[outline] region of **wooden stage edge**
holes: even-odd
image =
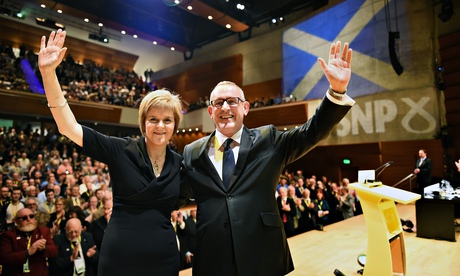
[[[362,267],[357,263],[357,255],[366,253],[367,245],[367,239],[366,224],[362,215],[324,227],[324,231],[311,231],[289,238],[288,240],[294,262],[295,270],[288,276],[322,276],[333,275],[336,268],[346,275],[361,275],[356,272]],[[412,233],[404,232],[406,247],[406,275],[410,276],[429,275],[460,275],[460,266],[459,228],[456,233],[457,242],[422,238],[416,237],[416,228],[415,203],[405,205],[401,204],[396,205],[400,218],[404,220],[411,220],[415,225]],[[192,269],[180,271],[179,276],[192,275]]]

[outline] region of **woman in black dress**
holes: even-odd
[[[181,156],[169,149],[168,142],[179,126],[182,114],[180,99],[168,91],[158,90],[146,95],[139,108],[139,125],[143,137],[139,139],[113,137],[104,135],[88,127],[78,124],[61,90],[55,71],[65,55],[66,50],[63,46],[66,35],[65,31],[51,32],[46,46],[46,37],[42,37],[39,58],[39,65],[49,106],[60,132],[81,147],[82,153],[108,165],[112,182],[113,198],[113,213],[105,232],[99,264],[99,275],[178,275],[180,259],[174,230],[170,221],[171,211],[177,207],[180,191],[180,176]]]

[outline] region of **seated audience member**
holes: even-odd
[[[82,226],[79,219],[75,218],[72,218],[67,221],[65,229],[62,233],[54,237],[53,239],[59,250],[57,257],[50,259],[50,275],[62,276],[65,275],[81,275],[90,276],[95,275],[95,269],[96,269],[99,257],[99,253],[95,245],[91,233],[89,233],[82,231]]]
[[[92,222],[92,232],[94,240],[96,245],[99,250],[101,250],[102,245],[102,241],[106,227],[110,220],[112,212],[113,202],[111,199],[110,200],[106,200],[103,207],[104,213],[104,215],[96,220]]]
[[[295,234],[294,219],[295,215],[296,217],[296,207],[295,203],[293,199],[288,197],[287,192],[287,188],[281,186],[278,190],[279,195],[277,199],[278,207],[281,218],[284,226],[285,232],[287,237],[293,236]]]
[[[66,212],[65,210],[67,201],[63,198],[57,198],[55,202],[55,212],[51,213],[50,215],[50,219],[47,225],[47,227],[51,229],[51,235],[54,236],[61,233],[61,232],[65,231],[65,227],[66,223],[69,218],[69,216]]]
[[[350,194],[349,193],[348,187],[342,186],[340,192],[341,190],[340,204],[340,208],[342,212],[344,220],[349,218],[354,217],[354,201],[355,201],[354,197]]]
[[[328,203],[325,199],[324,197],[324,193],[322,189],[318,189],[316,192],[316,199],[314,200],[315,206],[315,211],[317,227],[318,231],[323,229],[321,228],[329,223],[328,219],[329,211],[330,211]]]
[[[58,252],[57,247],[51,238],[49,229],[45,227],[38,227],[37,222],[34,217],[34,213],[29,208],[24,208],[18,211],[14,219],[15,225],[14,229],[4,232],[0,238],[0,264],[3,268],[2,275],[48,275],[48,258],[56,257]]]
[[[21,202],[20,201],[21,193],[21,189],[18,187],[13,187],[12,189],[10,202],[4,205],[0,211],[0,219],[3,230],[7,230],[12,229],[14,228],[14,224],[13,219],[16,215],[18,211],[25,207],[23,203]]]

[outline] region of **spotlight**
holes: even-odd
[[[442,0],[441,2],[442,4],[441,9],[441,13],[438,14],[438,17],[441,21],[446,22],[451,18],[454,12],[453,4],[452,0]]]
[[[109,38],[105,36],[102,34],[97,34],[91,33],[93,34],[89,34],[88,38],[91,39],[101,42],[105,43],[109,43]]]
[[[36,24],[42,26],[56,30],[56,29],[60,29],[65,30],[65,26],[61,23],[57,22],[56,21],[45,18],[36,17]]]

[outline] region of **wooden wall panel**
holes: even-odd
[[[117,68],[121,67],[130,70],[132,70],[139,56],[120,51],[97,44],[67,36],[65,46],[68,47],[67,54],[69,54],[73,57],[75,61],[82,61],[86,59],[92,60],[99,64],[109,68]],[[40,28],[22,24],[22,23],[4,18],[0,18],[1,34],[0,40],[6,43],[18,48],[22,45],[26,46],[26,50],[32,50],[36,53],[38,53],[40,45],[40,40],[41,36],[48,36],[51,31]]]
[[[253,84],[242,87],[245,94],[246,99],[252,102],[256,100],[256,98],[261,99],[264,97],[267,99],[274,98],[279,94],[282,92],[282,80],[283,79],[279,78],[277,79],[271,80],[260,83]]]
[[[207,96],[209,96],[212,89],[218,82],[225,80],[229,80],[234,82],[241,87],[242,83],[242,78],[243,74],[242,69],[242,54],[233,56],[216,61],[191,68],[182,73],[162,79],[157,80],[159,86],[168,88],[180,94],[183,100],[189,103],[195,103],[200,97],[204,99]]]
[[[0,90],[1,113],[35,116],[51,117],[51,113],[47,105],[46,96],[37,94],[24,92],[18,92],[3,90]],[[71,106],[73,112],[78,120],[85,121],[113,124],[117,124],[120,122],[121,112],[122,108],[118,106],[87,102],[69,101],[69,105]]]
[[[279,126],[300,125],[308,120],[308,106],[307,102],[296,102],[298,103],[293,103],[257,108],[249,111],[249,112],[245,119],[245,124],[248,128],[252,128],[260,126],[274,124],[272,125]]]

